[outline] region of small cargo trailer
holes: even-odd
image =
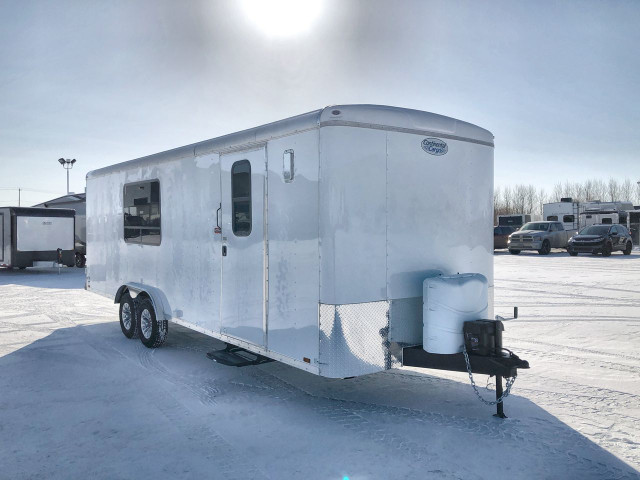
[[[479,311],[489,319],[493,315],[493,135],[486,130],[458,120],[422,111],[371,105],[341,105],[326,108],[270,124],[96,170],[87,174],[87,288],[119,302],[121,329],[127,337],[138,337],[151,348],[163,344],[171,321],[227,342],[228,348],[210,355],[225,364],[245,365],[274,359],[324,377],[345,378],[384,370],[403,364],[403,349],[423,345],[423,282],[437,275],[455,280],[458,274],[475,273],[484,279]],[[456,359],[462,358],[463,332],[459,323],[457,337]]]
[[[66,209],[32,208],[26,207],[1,207],[0,212],[0,266],[21,269],[33,266],[39,262],[60,263],[69,266],[74,266],[74,240],[75,214],[74,210]]]
[[[507,215],[498,215],[497,220],[499,226],[509,226],[518,228],[532,220],[532,216],[529,214],[509,214]]]

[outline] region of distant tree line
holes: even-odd
[[[542,215],[542,206],[546,203],[559,202],[562,198],[571,197],[574,201],[583,202],[596,200],[607,201],[628,201],[636,205],[640,205],[640,186],[636,181],[626,178],[622,181],[612,177],[607,181],[600,179],[592,179],[581,182],[557,182],[551,192],[546,192],[544,188],[537,189],[532,185],[517,184],[513,186],[495,187],[494,192],[494,220],[500,215],[523,213],[525,214]]]

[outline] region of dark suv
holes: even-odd
[[[590,253],[595,254],[600,253],[604,256],[610,256],[613,251],[621,250],[626,255],[630,255],[632,250],[632,240],[630,234],[624,226],[620,225],[615,225],[595,224],[584,228],[570,239],[568,245],[567,250],[571,256],[575,256],[579,253]]]

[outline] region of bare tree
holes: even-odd
[[[593,198],[590,200],[602,200],[606,199],[606,197],[607,187],[605,183],[602,179],[599,178],[594,180],[594,191]]]
[[[618,199],[622,201],[632,201],[633,193],[633,187],[630,179],[627,177],[620,185],[620,191]]]
[[[620,193],[620,187],[618,182],[615,178],[611,177],[608,182],[607,187],[607,193],[609,197],[609,201],[613,202],[617,200],[618,200]]]
[[[513,200],[512,195],[512,191],[511,187],[508,186],[504,188],[503,193],[503,205],[505,214],[513,213],[512,212],[512,204]]]
[[[541,215],[542,215],[543,211],[543,206],[544,204],[549,202],[550,200],[547,196],[547,195],[544,188],[540,188],[539,192],[538,193],[538,206],[535,212],[536,214]]]

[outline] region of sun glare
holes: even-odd
[[[243,0],[243,7],[250,21],[266,34],[272,37],[288,37],[302,34],[308,32],[313,24],[320,14],[322,9],[322,0]]]

